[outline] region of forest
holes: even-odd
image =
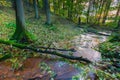
[[[120,80],[120,0],[0,0],[0,80]]]

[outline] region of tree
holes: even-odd
[[[119,13],[120,13],[120,2],[117,3],[119,3],[117,11],[115,17],[115,23],[117,21]]]
[[[103,17],[102,24],[104,24],[106,20],[110,7],[112,0],[108,0],[106,3],[106,7],[105,8]]]
[[[68,17],[71,21],[72,20],[72,16],[73,8],[73,0],[67,0],[68,8]]]
[[[33,0],[34,7],[35,13],[35,18],[38,19],[39,18],[38,11],[37,0]]]
[[[50,25],[51,23],[51,17],[49,16],[51,16],[50,12],[50,8],[49,1],[48,0],[44,0],[44,6],[46,17],[46,24]]]
[[[118,28],[120,32],[120,18],[118,21],[117,30]]]
[[[89,18],[90,10],[93,5],[93,1],[95,0],[89,0],[89,3],[87,13],[87,17],[86,15],[87,19],[87,23],[89,23]]]
[[[24,11],[22,0],[14,0],[15,2],[15,6],[16,20],[16,28],[15,32],[12,37],[12,38],[10,39],[15,40],[19,42],[26,42],[31,41],[29,36],[28,33],[28,32],[25,25]]]
[[[99,8],[99,12],[98,23],[99,25],[102,15],[103,10],[104,8],[105,2],[106,1],[102,0],[101,1]]]

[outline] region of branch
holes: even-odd
[[[39,48],[48,50],[52,50],[63,51],[69,51],[74,52],[77,51],[73,48],[69,49],[61,49],[53,48],[45,47],[37,46],[39,47],[32,46],[35,48]]]
[[[36,48],[23,44],[17,43],[10,41],[8,41],[0,40],[0,43],[8,45],[11,45],[17,47],[21,49],[28,49],[36,52],[40,52],[41,53],[54,55],[62,57],[68,59],[74,60],[83,61],[89,63],[90,63],[92,62],[88,60],[88,59],[80,57],[71,56],[63,54],[62,54],[59,52],[53,50],[53,51],[48,50],[44,50]]]

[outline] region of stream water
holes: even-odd
[[[82,69],[80,68],[76,68],[75,66],[64,61],[57,61],[52,59],[40,58],[29,58],[23,63],[24,67],[24,70],[16,71],[18,72],[11,71],[11,68],[9,64],[8,63],[5,62],[1,62],[0,65],[0,80],[16,80],[19,76],[20,80],[23,80],[49,80],[50,76],[49,75],[45,75],[45,76],[44,78],[44,74],[41,74],[41,71],[38,65],[43,62],[47,63],[50,68],[55,72],[56,76],[55,75],[55,80],[72,80],[72,77],[77,75],[81,73]],[[85,58],[87,58],[92,61],[95,62],[99,61],[100,59],[101,61],[101,53],[93,49],[96,48],[97,48],[98,44],[99,44],[107,40],[107,36],[101,35],[90,33],[86,33],[78,36],[75,36],[73,40],[70,41],[74,46],[76,50],[76,52],[72,55],[75,56],[81,56]],[[34,78],[38,78],[39,79],[34,79]],[[84,79],[79,79],[82,80],[86,80]],[[43,78],[44,79],[41,79],[42,76]],[[4,65],[5,63],[7,64],[5,65]]]
[[[99,44],[105,41],[106,41],[108,36],[95,34],[93,33],[86,33],[84,34],[83,34],[79,36],[75,36],[75,38],[71,41],[74,46],[75,46],[76,50],[76,52],[72,55],[77,56],[79,56],[77,57],[81,56],[88,59],[93,62],[97,62],[101,60],[101,53],[95,50],[96,49],[97,49]],[[104,32],[103,32],[103,34],[108,34]]]
[[[74,56],[78,56],[76,57],[80,56],[81,58],[81,56],[88,59],[93,62],[96,62],[101,61],[101,53],[95,50],[94,48],[97,48],[98,45],[103,42],[106,41],[108,36],[95,34],[93,33],[86,33],[79,36],[75,36],[73,40],[71,42],[74,46],[76,50],[76,52],[72,55]],[[56,76],[56,80],[72,80],[72,76],[74,76],[80,74],[81,71],[80,71],[77,69],[73,67],[75,66],[71,65],[70,65],[64,62],[57,62],[56,64],[56,61],[54,65],[52,65],[52,66],[54,70],[58,75]],[[99,32],[105,34],[111,34],[109,33],[103,32]],[[62,66],[59,66],[60,65]]]

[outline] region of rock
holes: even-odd
[[[65,62],[60,61],[57,61],[53,62],[49,62],[48,64],[51,68],[56,74],[55,80],[72,80],[72,77],[77,75],[80,74],[81,70],[82,69],[78,69],[74,67],[74,66],[69,64]]]
[[[87,79],[85,80],[90,80],[88,79],[93,80],[98,80],[98,78],[97,74],[93,72],[89,72],[87,76]]]
[[[74,52],[73,56],[81,57],[82,55],[83,58],[87,58],[89,60],[93,62],[97,62],[101,61],[101,53],[97,51],[93,50],[95,49],[87,48],[83,48],[79,47],[79,49],[78,47],[76,52]]]
[[[80,36],[75,36],[73,40],[72,41],[73,45],[78,47],[89,48],[93,48],[97,46],[98,44],[103,42],[106,41],[107,37],[105,36],[101,36],[94,34],[83,34]]]

